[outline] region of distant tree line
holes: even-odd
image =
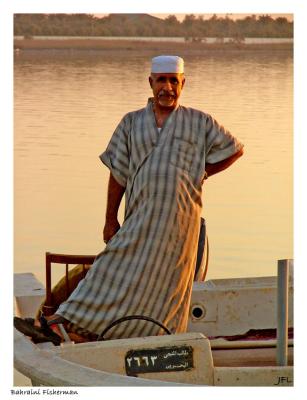
[[[284,17],[273,18],[268,15],[257,16],[253,15],[240,19],[234,20],[228,17],[221,17],[214,15],[207,20],[201,15],[188,14],[181,23],[174,15],[169,15],[165,20],[145,14],[111,14],[103,18],[99,18],[91,14],[14,14],[14,35],[21,35],[27,37],[39,35],[44,36],[124,36],[179,37],[193,38],[212,37],[222,38],[265,37],[288,38],[293,37],[293,23]]]

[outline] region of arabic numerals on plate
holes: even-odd
[[[141,373],[156,372],[160,372],[183,371],[193,369],[193,348],[190,346],[173,346],[171,347],[165,347],[146,349],[131,350],[127,352],[125,359],[126,375],[135,376]]]

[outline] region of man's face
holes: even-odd
[[[184,74],[172,73],[152,73],[149,79],[150,85],[153,91],[154,100],[156,105],[162,109],[174,109],[176,106],[181,92],[185,82]]]

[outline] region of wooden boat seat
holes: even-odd
[[[71,292],[75,289],[78,284],[85,276],[96,257],[96,255],[77,255],[59,254],[46,252],[46,262],[45,266],[46,270],[46,299],[41,308],[45,315],[52,315],[60,304],[68,298]],[[52,284],[51,273],[53,264],[60,264],[65,265],[65,275],[57,284],[53,289]],[[69,269],[69,265],[74,265],[74,269]]]

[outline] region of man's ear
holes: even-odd
[[[150,75],[148,79],[149,81],[150,86],[152,89],[153,80],[151,76]]]
[[[185,83],[185,76],[182,80],[182,89],[184,87]]]

